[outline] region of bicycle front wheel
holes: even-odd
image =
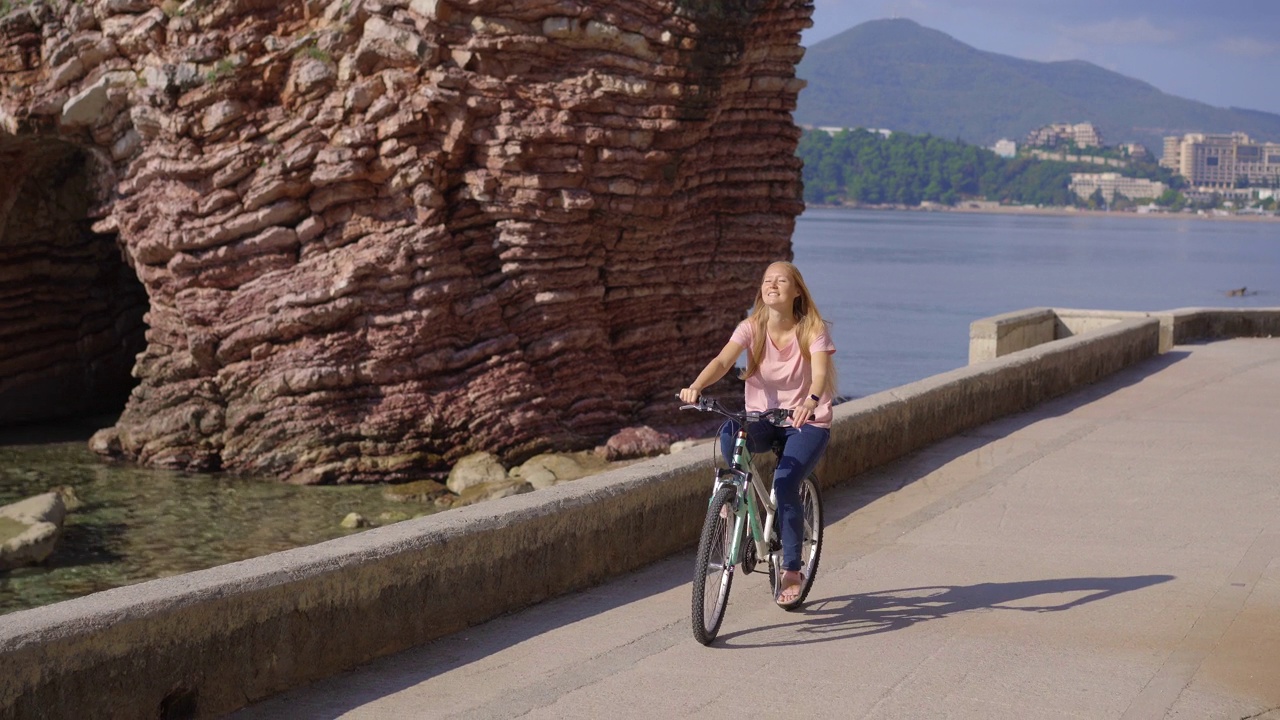
[[[692,603],[692,625],[695,638],[704,645],[709,645],[716,636],[723,620],[733,577],[733,561],[730,556],[736,517],[732,506],[736,492],[730,485],[719,489],[713,496],[708,508],[696,556]]]

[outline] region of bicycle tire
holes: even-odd
[[[800,594],[795,602],[778,606],[788,610],[796,609],[804,603],[811,589],[818,570],[821,555],[823,532],[823,510],[820,492],[818,488],[816,476],[812,474],[805,479],[800,488],[800,496],[803,518],[803,535],[801,549],[802,569],[804,576]],[[782,553],[772,553],[769,568],[770,585],[774,598],[778,597],[780,576],[778,560]]]
[[[733,577],[733,567],[728,556],[732,548],[733,512],[733,502],[736,491],[732,486],[724,486],[717,491],[709,504],[696,555],[692,600],[692,627],[695,638],[703,645],[709,645],[717,635],[725,614]],[[722,514],[722,508],[728,508],[727,512]]]

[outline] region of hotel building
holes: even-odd
[[[1069,124],[1061,123],[1048,125],[1033,131],[1028,135],[1027,144],[1034,147],[1047,147],[1054,148],[1069,141],[1081,148],[1088,147],[1104,147],[1101,135],[1090,122],[1076,124]]]
[[[1245,133],[1236,132],[1229,134],[1215,134],[1193,133],[1178,137],[1165,137],[1163,155],[1159,164],[1182,175],[1193,187],[1211,189],[1227,189],[1235,187],[1239,179],[1245,178],[1251,186],[1280,186],[1280,143],[1253,143]]]

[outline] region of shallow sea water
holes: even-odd
[[[384,500],[381,486],[298,487],[266,479],[162,471],[103,461],[87,449],[87,439],[94,429],[110,424],[112,417],[96,421],[33,429],[0,431],[0,506],[62,486],[71,486],[82,505],[69,514],[56,550],[44,564],[0,573],[0,614],[30,608],[150,579],[179,574],[320,542],[360,531],[339,526],[346,514],[356,511],[375,524],[382,513],[402,513],[410,517],[436,511],[431,505]]]

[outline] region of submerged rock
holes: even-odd
[[[413,482],[391,485],[383,489],[382,494],[385,499],[397,502],[432,502],[438,497],[449,492],[448,488],[442,483],[432,480],[422,480]]]
[[[61,495],[56,492],[50,492],[0,507],[0,571],[40,563],[51,555],[59,538],[66,515],[66,509]]]
[[[347,529],[355,529],[367,527],[371,524],[362,514],[355,512],[351,512],[340,522],[340,526]]]

